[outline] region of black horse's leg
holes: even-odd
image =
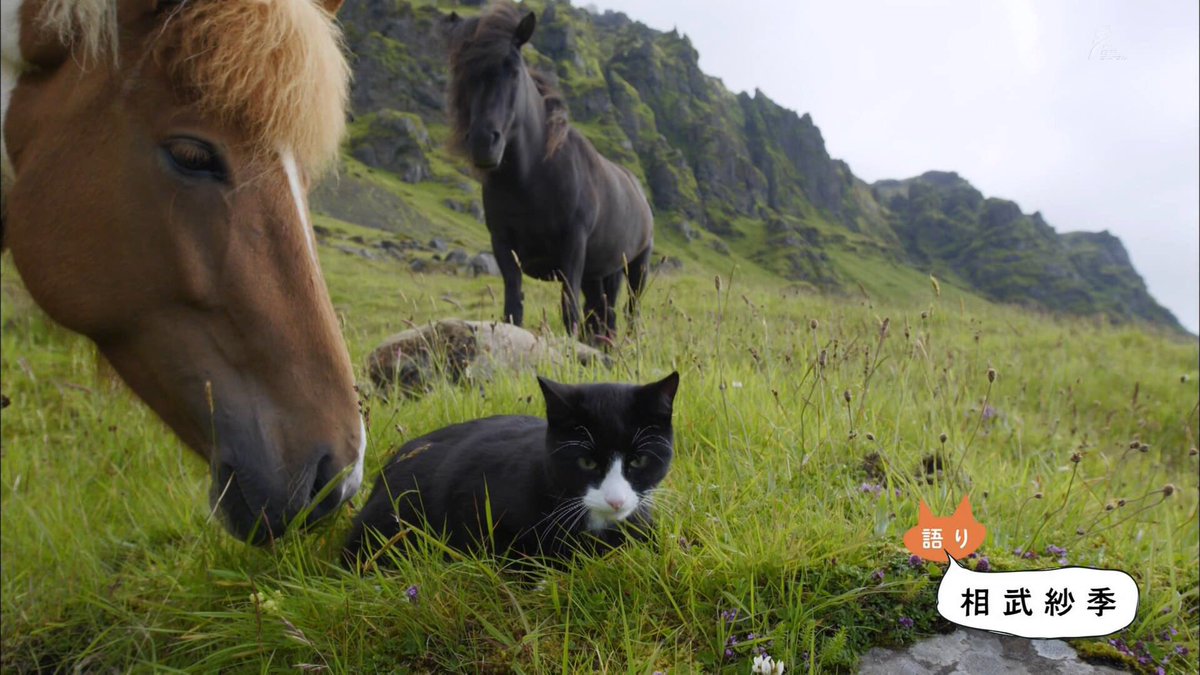
[[[584,300],[584,315],[585,341],[591,341],[603,334],[604,319],[607,306],[604,290],[605,286],[602,279],[597,278],[583,279],[581,287]]]
[[[617,315],[617,304],[622,284],[625,279],[625,269],[620,269],[603,279],[605,315],[604,319],[606,331],[605,336],[611,340],[616,337]]]
[[[637,304],[644,289],[649,275],[649,271],[652,254],[652,246],[648,246],[644,251],[639,254],[628,264],[628,275],[630,290],[630,297],[627,307],[628,320],[632,322],[636,319]]]
[[[584,263],[586,242],[582,239],[570,243],[564,247],[562,263],[558,273],[562,286],[562,310],[564,323],[568,334],[574,337],[578,337],[580,330],[580,301]]]
[[[494,234],[492,238],[493,252],[500,270],[504,285],[504,320],[517,326],[521,326],[523,322],[522,272],[514,250],[500,237]]]

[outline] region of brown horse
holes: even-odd
[[[333,15],[341,0],[5,0],[3,22],[3,239],[32,297],[56,322],[91,339],[128,385],[191,447],[211,463],[211,503],[237,537],[259,543],[280,535],[303,514],[311,521],[335,509],[361,485],[365,432],[358,409],[351,365],[316,257],[305,202],[308,186],[335,156],[342,136],[349,74]]]

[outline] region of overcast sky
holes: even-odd
[[[1029,0],[891,2],[768,0],[576,0],[577,4],[617,10],[660,30],[675,28],[689,36],[700,55],[700,67],[735,92],[759,89],[785,107],[812,114],[832,156],[846,160],[863,180],[910,177],[932,169],[956,171],[987,195],[1015,200],[1026,213],[1040,211],[1059,232],[1108,230],[1121,238],[1154,297],[1170,309],[1193,334],[1200,327],[1200,4],[1193,0],[1150,1],[1116,0],[1041,1]]]

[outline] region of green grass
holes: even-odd
[[[208,519],[205,467],[107,374],[89,343],[52,325],[29,301],[9,260],[3,262],[2,392],[13,402],[2,414],[2,664],[5,671],[125,668],[198,672],[260,670],[534,672],[747,672],[752,647],[765,646],[794,672],[849,671],[872,644],[902,644],[946,627],[935,612],[938,565],[910,568],[900,538],[915,523],[919,498],[946,515],[967,492],[989,536],[982,550],[997,570],[1058,566],[1051,556],[1022,561],[1012,550],[1066,546],[1071,563],[1122,569],[1135,576],[1142,593],[1138,617],[1123,639],[1148,640],[1158,656],[1180,644],[1192,653],[1169,661],[1173,673],[1197,668],[1197,457],[1197,345],[1098,322],[1056,319],[995,306],[949,288],[938,298],[927,279],[884,269],[878,289],[838,298],[800,293],[751,266],[730,270],[735,259],[704,254],[676,274],[653,278],[639,331],[624,331],[611,371],[558,370],[550,374],[566,380],[649,380],[677,368],[683,377],[676,410],[677,453],[658,522],[658,544],[634,546],[528,580],[485,558],[445,562],[434,546],[400,562],[395,571],[358,579],[333,564],[351,516],[346,509],[326,525],[260,550],[239,544]],[[440,317],[494,318],[500,314],[503,290],[499,279],[415,274],[400,262],[368,261],[322,246],[322,264],[356,364],[389,332]],[[497,413],[540,414],[536,382],[528,374],[512,374],[476,387],[437,386],[421,399],[386,403],[370,398],[368,479],[401,442],[450,423]],[[529,323],[561,332],[554,286],[526,283]],[[920,464],[928,454],[942,453],[949,471],[926,483]],[[324,218],[337,236],[393,236]],[[724,658],[727,639],[761,636]],[[875,452],[883,477],[869,477],[862,461]],[[1117,653],[1101,641],[1082,641],[1098,657]],[[879,497],[860,488],[879,481],[886,488]],[[739,617],[730,625],[719,614],[735,608]]]

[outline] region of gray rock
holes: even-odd
[[[677,258],[664,256],[662,259],[653,265],[653,269],[658,272],[669,273],[682,270],[684,264]]]
[[[416,258],[410,264],[411,271],[418,273],[423,273],[429,270],[430,266],[430,262],[424,259]]]
[[[469,268],[472,276],[500,276],[500,271],[497,262],[493,254],[486,252],[482,252],[470,259]]]
[[[439,252],[444,252],[448,250],[448,244],[445,240],[438,238],[434,238],[428,244],[428,246],[431,250]]]
[[[368,356],[367,368],[370,379],[381,395],[385,396],[396,388],[409,396],[425,392],[437,378],[454,382],[475,382],[488,380],[498,371],[531,371],[538,367],[563,364],[573,361],[586,366],[595,363],[608,363],[606,356],[598,350],[564,337],[543,337],[507,323],[445,319],[429,325],[404,331],[387,339]]]
[[[1081,660],[1069,644],[1061,640],[1032,640],[969,629],[959,629],[952,633],[923,640],[903,649],[874,648],[861,659],[859,672],[864,675],[923,675],[927,673],[990,675],[1013,674],[1050,675],[1103,675],[1124,672],[1107,666],[1090,664]]]
[[[450,264],[458,266],[467,265],[470,259],[469,255],[463,249],[454,249],[445,256],[444,261]]]

